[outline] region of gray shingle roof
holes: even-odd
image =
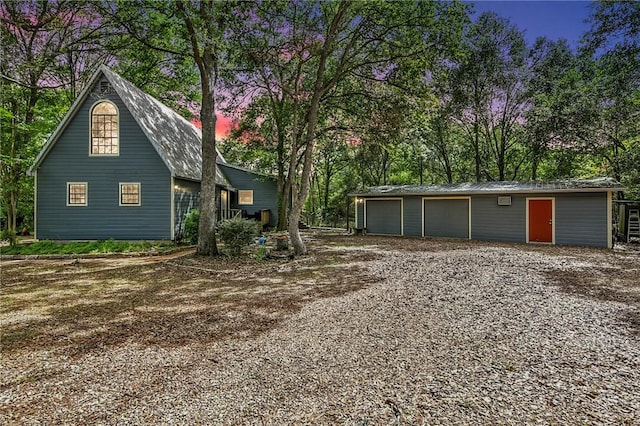
[[[604,177],[592,179],[572,179],[548,181],[509,181],[429,185],[393,185],[370,187],[365,190],[351,194],[357,196],[380,196],[403,195],[430,195],[473,194],[532,193],[577,192],[604,192],[612,190],[618,191],[625,189],[622,185],[613,179]]]
[[[103,65],[96,72],[53,134],[49,139],[30,170],[30,173],[37,168],[60,135],[99,78],[101,74],[105,76],[152,144],[174,177],[183,178],[196,181],[201,181],[201,130],[161,102],[138,88],[131,83]],[[216,177],[216,181],[219,185],[231,187],[229,182],[218,168]],[[218,152],[218,162],[225,164],[224,159]]]

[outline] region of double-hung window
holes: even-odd
[[[141,183],[120,183],[119,186],[119,206],[141,206]]]
[[[87,188],[88,186],[86,182],[67,182],[67,206],[88,206]]]

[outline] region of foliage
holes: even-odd
[[[250,245],[259,234],[260,230],[260,225],[258,222],[251,220],[237,218],[224,221],[219,224],[219,235],[221,240],[224,244],[231,256],[238,256],[241,254],[243,247]]]
[[[188,240],[192,244],[197,244],[198,238],[199,218],[200,214],[198,209],[191,209],[185,217],[184,230],[184,238]]]
[[[372,98],[382,102],[384,87],[400,86],[406,89],[417,87],[426,67],[439,55],[457,42],[464,19],[464,8],[458,3],[410,2],[265,2],[261,3],[243,35],[241,53],[248,70],[241,78],[248,83],[240,86],[245,92],[252,89],[258,102],[245,117],[258,123],[259,137],[275,148],[281,200],[291,200],[288,225],[289,234],[296,253],[305,254],[306,248],[299,234],[297,225],[312,188],[312,169],[318,140],[334,129],[345,129],[359,119],[371,129],[371,139],[382,139],[397,121],[381,120],[372,114],[373,109],[354,108],[358,103]],[[325,169],[325,184],[331,182],[333,171]],[[394,109],[389,116],[400,117]],[[329,201],[325,191],[324,202]]]
[[[77,2],[57,2],[45,0],[37,2],[0,2],[0,77],[2,97],[0,104],[0,135],[2,140],[0,178],[3,212],[6,217],[6,228],[15,231],[20,222],[31,222],[31,206],[32,183],[26,172],[46,138],[60,119],[62,110],[69,105],[74,92],[75,85],[84,73],[82,67],[77,67],[78,63],[90,63],[104,56],[104,51],[94,50],[96,39],[93,34],[98,33],[100,26],[97,18],[85,10],[84,5]]]
[[[6,242],[11,246],[15,246],[17,243],[17,236],[15,231],[10,229],[6,229],[8,230],[2,230],[0,233],[0,241],[5,242]]]
[[[43,0],[28,2],[0,2],[2,98],[0,104],[2,223],[12,229],[33,225],[33,180],[25,172],[89,76],[102,63],[107,63],[132,82],[190,118],[199,111],[203,127],[203,181],[211,185],[215,169],[215,109],[224,109],[240,120],[232,138],[219,145],[227,160],[278,177],[280,231],[288,226],[295,251],[306,251],[295,227],[304,207],[313,224],[336,225],[354,212],[347,203],[347,194],[371,185],[434,183],[512,179],[547,179],[609,175],[630,188],[629,197],[640,197],[640,7],[638,2],[599,1],[592,4],[591,27],[577,53],[563,40],[538,39],[528,47],[520,29],[493,14],[483,14],[472,23],[467,16],[467,6],[458,2],[337,2],[230,2],[125,0],[64,2]],[[203,183],[203,220],[189,238],[202,237],[202,252],[213,253],[215,248],[214,191]]]
[[[28,244],[17,244],[13,246],[8,246],[0,247],[0,253],[7,255],[30,255],[53,254],[92,254],[115,253],[154,252],[170,249],[176,246],[172,243],[152,242],[130,242],[109,240],[103,241],[61,243],[48,240],[43,240]]]
[[[257,262],[262,262],[266,260],[268,255],[268,251],[267,247],[263,245],[259,245],[255,250],[252,256],[254,260],[259,261]]]

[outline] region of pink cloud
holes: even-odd
[[[216,138],[224,138],[228,137],[234,124],[231,118],[226,117],[220,114],[217,114],[216,127]],[[192,125],[193,123],[197,128],[202,128],[202,124],[200,120],[196,118],[191,120]]]

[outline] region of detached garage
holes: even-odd
[[[604,247],[612,247],[612,203],[613,193],[624,189],[621,184],[609,178],[598,178],[540,182],[495,182],[410,186],[388,186],[372,187],[360,193],[354,194],[356,209],[356,228],[372,234],[469,239],[550,244],[562,244]]]

